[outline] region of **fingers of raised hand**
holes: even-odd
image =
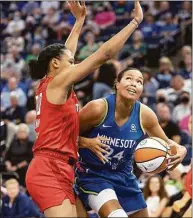
[[[81,6],[85,7],[86,5],[85,6],[85,1],[81,1]]]

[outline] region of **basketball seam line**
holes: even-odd
[[[166,156],[164,155],[165,156],[162,155],[157,157],[156,157],[152,159],[147,160],[149,161],[136,162],[137,163],[146,163],[147,162],[155,159],[161,157],[165,157],[164,160],[165,160]],[[163,163],[163,162],[162,161],[162,163]],[[161,165],[160,164],[160,166],[161,166]]]
[[[142,148],[138,148],[136,151],[143,149],[150,148],[150,149],[154,149],[162,151],[167,152],[167,148],[166,147],[166,151],[162,150],[158,148],[148,147],[144,147]],[[162,146],[163,146],[163,145],[162,144]]]
[[[155,139],[155,137],[149,137],[152,139],[156,141],[160,144],[163,145],[159,140]],[[167,144],[164,140],[163,141]],[[164,146],[167,148],[165,145]]]
[[[166,158],[166,155],[164,159],[157,169],[156,169],[152,171],[146,173],[152,173],[158,169],[163,163]]]

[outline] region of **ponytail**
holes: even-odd
[[[44,71],[46,70],[42,68],[44,68],[44,64],[40,63],[40,61],[36,60],[30,60],[28,66],[29,64],[29,73],[32,79],[42,79],[46,74],[47,68],[46,71]]]

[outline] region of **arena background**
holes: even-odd
[[[168,195],[166,204],[162,212],[156,217],[190,217],[191,199],[185,197],[184,179],[190,165],[192,153],[192,138],[188,125],[191,115],[192,46],[192,1],[141,1],[144,13],[144,20],[130,38],[127,43],[117,56],[88,77],[76,84],[74,88],[82,106],[91,100],[103,97],[113,92],[114,79],[121,70],[128,66],[139,68],[144,76],[144,91],[140,100],[155,111],[167,136],[186,147],[188,151],[186,157],[180,166],[171,173],[162,172],[160,182],[164,184],[165,189]],[[30,79],[27,66],[29,60],[37,58],[39,51],[45,46],[55,42],[64,43],[70,32],[75,20],[69,11],[66,2],[17,1],[13,2],[0,2],[1,12],[1,88],[1,129],[0,160],[1,182],[1,203],[6,194],[5,182],[11,178],[16,178],[20,185],[20,192],[28,193],[25,186],[25,174],[32,157],[31,151],[35,137],[34,125],[35,115],[34,95],[38,82]],[[79,42],[76,58],[76,62],[82,61],[99,48],[101,44],[107,40],[129,23],[133,16],[133,1],[87,1],[87,18]],[[135,167],[141,189],[147,190],[146,183],[148,176],[143,174]],[[147,197],[150,214],[159,204],[159,195],[157,205],[154,198]],[[38,216],[42,216],[32,201],[28,206],[37,212]],[[2,210],[10,212],[6,205],[2,204]],[[15,209],[10,217],[14,217],[18,214]],[[31,199],[26,194],[26,202]],[[21,213],[26,217],[26,209]],[[97,216],[91,212],[90,217]]]

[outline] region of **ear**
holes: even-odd
[[[115,87],[117,91],[119,88],[119,83],[116,78],[115,83]]]
[[[53,58],[51,61],[51,65],[55,68],[58,69],[60,66],[60,62],[57,58]]]

